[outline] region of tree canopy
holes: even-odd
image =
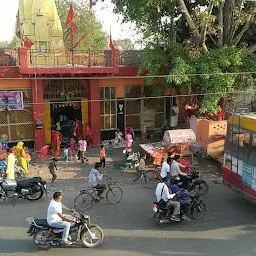
[[[85,39],[81,43],[76,49],[81,50],[86,50],[90,49],[95,50],[103,50],[107,48],[107,42],[108,38],[106,33],[102,31],[102,24],[99,22],[94,14],[89,12],[88,3],[82,0],[77,0],[72,2],[73,9],[75,14],[74,23],[77,25],[78,29],[75,34],[74,38],[74,42],[76,42],[85,35]],[[65,46],[69,49],[71,48],[70,39],[69,34],[70,36],[70,26],[66,28],[66,21],[71,2],[68,0],[59,0],[55,1],[62,26],[63,30]]]
[[[132,21],[136,23],[138,28],[143,32],[146,45],[146,52],[142,55],[140,68],[140,72],[147,70],[148,74],[152,76],[157,75],[166,75],[166,86],[171,85],[175,87],[179,93],[184,87],[190,91],[192,87],[196,93],[207,94],[200,98],[200,112],[216,113],[219,109],[219,103],[224,96],[231,95],[236,96],[235,92],[239,90],[243,90],[251,87],[254,79],[253,74],[243,73],[256,70],[255,56],[256,46],[255,18],[256,4],[252,2],[228,0],[197,0],[193,1],[189,0],[121,0],[111,0],[115,5],[115,12],[123,14],[124,21]],[[147,84],[154,84],[154,79],[147,79]]]

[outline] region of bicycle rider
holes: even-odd
[[[95,167],[91,169],[89,176],[89,183],[91,187],[97,189],[98,193],[97,194],[97,198],[95,199],[100,200],[104,198],[104,197],[101,196],[105,189],[106,189],[106,185],[102,184],[99,184],[98,181],[101,181],[103,177],[103,176],[100,171],[102,167],[102,164],[99,162],[98,161],[95,165]]]

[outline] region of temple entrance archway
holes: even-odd
[[[73,122],[75,118],[79,120],[84,124],[88,123],[88,98],[84,86],[80,84],[79,80],[52,80],[46,87],[44,91],[44,119],[46,143],[48,144],[51,143],[51,131],[56,129],[56,123],[60,120],[61,132],[63,137],[63,141],[68,142],[72,134],[71,128]]]

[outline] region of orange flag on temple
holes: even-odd
[[[72,22],[71,24],[70,37],[71,44],[73,45],[73,40],[74,34],[77,30],[78,28],[76,24]]]
[[[71,3],[67,18],[66,22],[66,26],[67,26],[72,23],[73,18],[75,17],[72,5]]]
[[[111,27],[110,29],[110,35],[109,46],[112,51],[114,51],[116,49],[114,45],[113,44],[112,40]]]

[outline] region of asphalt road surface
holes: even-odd
[[[155,226],[153,220],[152,202],[155,200],[154,191],[146,189],[138,182],[132,185],[127,182],[123,182],[122,187],[124,191],[123,199],[116,205],[108,205],[105,200],[93,205],[88,211],[93,223],[97,223],[104,231],[105,235],[104,241],[100,247],[92,249],[85,248],[80,244],[71,247],[61,248],[52,248],[47,251],[39,251],[33,243],[32,238],[27,236],[26,232],[29,226],[25,221],[26,217],[44,218],[51,196],[43,198],[36,202],[31,202],[20,199],[14,208],[10,205],[6,205],[0,200],[0,255],[30,256],[34,255],[39,256],[43,255],[56,256],[84,255],[99,256],[114,256],[119,255],[128,256],[169,255],[173,256],[188,255],[202,256],[221,255],[243,256],[256,255],[256,206],[232,192],[221,184],[215,184],[209,180],[210,189],[209,194],[202,198],[207,205],[207,213],[202,220],[171,224],[161,228]],[[64,192],[64,202],[68,207],[72,207],[73,200],[79,189]]]

